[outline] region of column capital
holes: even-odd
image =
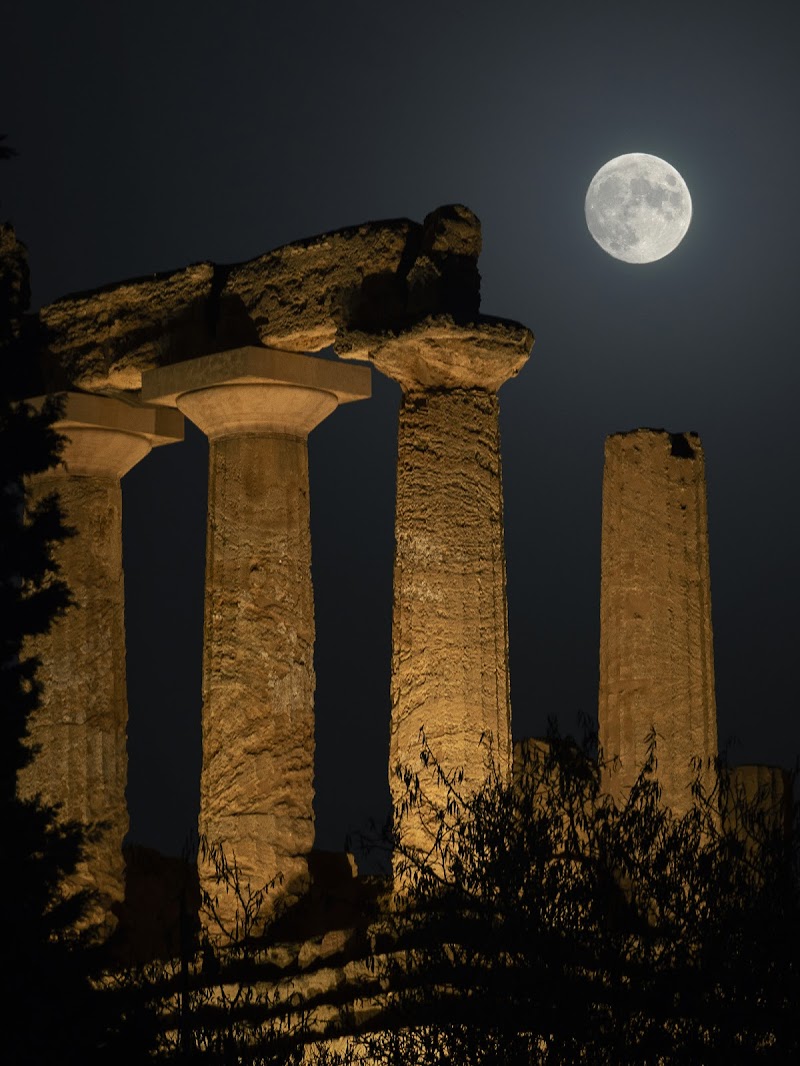
[[[270,433],[305,436],[340,404],[368,398],[371,394],[370,374],[366,368],[287,351],[250,346],[205,356],[145,372],[142,378],[142,398],[152,403],[180,408],[211,439],[238,435]]]
[[[183,420],[177,412],[163,410],[125,399],[75,392],[55,393],[63,404],[62,414],[53,426],[66,440],[59,466],[47,472],[72,476],[111,476],[120,478],[155,447],[183,440]],[[39,411],[48,397],[38,396],[26,401]]]
[[[472,324],[458,324],[449,316],[430,317],[398,334],[370,334],[358,332],[341,332],[337,338],[336,350],[343,357],[371,362],[383,373],[399,383],[406,393],[437,388],[497,390],[506,380],[517,375],[529,358],[534,339],[532,332],[525,326],[509,320],[484,317]]]

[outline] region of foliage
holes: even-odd
[[[54,399],[37,410],[24,401],[35,377],[37,338],[35,321],[28,315],[29,285],[26,251],[9,224],[0,224],[0,356],[3,366],[3,388],[0,394],[0,817],[3,829],[3,876],[0,880],[0,912],[4,917],[0,995],[6,1021],[3,1045],[5,1060],[15,1063],[85,1063],[127,1060],[122,1047],[133,1053],[137,1043],[128,1032],[122,1040],[117,1001],[99,985],[101,959],[79,930],[89,898],[83,893],[66,893],[64,886],[79,861],[85,834],[79,826],[59,820],[57,811],[37,798],[22,801],[17,794],[17,775],[36,754],[27,742],[28,722],[40,705],[41,689],[32,642],[44,634],[70,603],[69,592],[54,561],[53,550],[70,532],[63,524],[56,499],[51,497],[31,505],[26,490],[27,480],[59,462],[61,440],[53,428],[61,409]],[[15,153],[0,143],[0,159]]]
[[[279,878],[255,889],[243,879],[234,856],[227,855],[221,845],[200,841],[200,860],[211,882],[201,892],[199,937],[188,921],[185,925],[180,959],[144,967],[134,981],[160,1019],[155,1052],[159,1061],[219,1063],[228,1066],[299,1066],[303,1061],[304,1014],[292,1003],[281,1003],[275,993],[268,990],[259,973],[264,930],[273,916],[274,894]],[[220,907],[220,896],[233,900],[234,906]]]
[[[1,143],[6,140],[6,135],[0,133],[0,160],[6,160],[11,158],[17,154],[15,150],[11,146]]]
[[[800,1061],[795,1005],[800,1001],[800,880],[796,805],[792,836],[765,794],[750,800],[733,789],[725,765],[718,765],[713,789],[703,791],[709,776],[698,767],[692,810],[678,818],[660,804],[656,736],[651,736],[649,759],[620,809],[600,790],[604,767],[594,754],[594,736],[579,743],[552,730],[546,744],[532,749],[509,784],[492,772],[484,789],[472,796],[461,793],[461,774],[445,774],[423,737],[420,752],[428,770],[405,781],[411,797],[409,814],[444,793],[432,848],[425,856],[394,841],[402,856],[396,872],[408,889],[396,915],[395,937],[402,952],[391,973],[395,1004],[383,1022],[384,1031],[366,1039],[366,1047],[373,1062],[434,1064],[629,1063]]]
[[[44,390],[37,359],[44,342],[35,316],[28,315],[30,289],[26,250],[9,224],[0,224],[0,357],[3,363],[3,389],[0,395],[0,806],[3,830],[4,877],[0,878],[0,911],[5,918],[0,976],[0,998],[7,1021],[3,1044],[5,1060],[15,1063],[137,1063],[152,1059],[289,1066],[300,1061],[296,1031],[302,1021],[263,1020],[268,998],[254,979],[254,938],[271,885],[254,892],[241,882],[235,862],[228,862],[220,849],[209,849],[206,857],[215,869],[219,891],[233,894],[238,903],[234,925],[226,930],[218,921],[216,901],[207,893],[203,901],[207,925],[215,929],[215,937],[197,941],[187,915],[180,960],[123,969],[81,929],[89,894],[64,891],[92,829],[64,821],[38,798],[22,801],[17,794],[17,776],[36,754],[28,740],[28,722],[40,705],[41,689],[32,641],[45,634],[72,602],[53,552],[72,531],[64,527],[56,496],[30,503],[27,480],[59,463],[62,442],[54,427],[62,408],[54,397],[37,410],[23,399]],[[171,1005],[178,1009],[173,1033],[164,1024]],[[0,161],[16,155],[0,135]]]

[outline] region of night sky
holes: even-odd
[[[719,732],[734,761],[792,764],[800,748],[797,682],[800,503],[797,480],[799,166],[800,160],[800,17],[790,5],[406,2],[232,2],[42,3],[8,4],[1,23],[0,129],[21,155],[0,169],[0,209],[29,247],[35,307],[71,292],[204,260],[235,263],[303,237],[374,219],[423,216],[442,203],[464,202],[483,220],[482,311],[522,321],[538,338],[529,365],[500,391],[514,735],[543,733],[549,715],[574,730],[579,712],[596,713],[598,672],[600,517],[604,436],[638,426],[700,431],[707,458]],[[317,631],[317,843],[339,849],[347,831],[386,813],[395,445],[399,387],[375,373],[373,400],[340,409],[311,435],[310,454]],[[186,442],[155,451],[124,479],[129,692],[129,796],[132,840],[175,854],[196,821],[200,756],[200,699],[206,472],[206,440],[187,422]],[[615,155],[637,151],[660,155],[681,172],[691,192],[695,214],[686,239],[664,260],[637,267],[610,258],[590,238],[582,212],[586,188],[597,169]]]

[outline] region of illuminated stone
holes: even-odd
[[[476,261],[480,247],[480,223],[470,210],[458,204],[437,208],[420,223],[405,218],[372,222],[296,241],[239,264],[199,263],[177,270],[105,285],[97,290],[65,296],[38,312],[47,334],[48,369],[58,384],[99,392],[139,390],[143,371],[183,361],[187,352],[197,356],[255,345],[298,352],[318,351],[334,343],[337,327],[386,329],[434,313],[477,314],[480,284]]]
[[[691,805],[691,787],[698,771],[692,760],[700,760],[705,775],[717,749],[705,471],[701,442],[696,435],[642,429],[607,437],[603,489],[599,714],[599,738],[606,761],[619,756],[619,769],[605,774],[605,786],[617,800],[624,796],[645,763],[649,731],[657,732],[657,772],[664,802],[680,814]]]
[[[464,773],[462,787],[469,792],[481,786],[492,766],[505,778],[511,766],[506,591],[497,389],[526,363],[534,339],[526,327],[492,320],[463,326],[441,317],[418,325],[397,336],[344,335],[336,344],[341,353],[367,359],[402,386],[398,439],[389,777],[397,827],[408,847],[427,850],[437,823],[425,806],[407,814],[401,810],[406,793],[402,772],[421,773],[425,791],[435,806],[444,796],[420,761],[422,731],[445,774]]]
[[[294,353],[248,347],[149,371],[142,377],[143,395],[153,402],[175,405],[209,437],[209,489],[205,606],[200,833],[212,845],[221,845],[228,861],[236,861],[242,883],[256,891],[277,877],[283,881],[271,898],[289,901],[307,888],[307,856],[313,844],[314,696],[314,619],[309,518],[307,434],[340,404],[370,396],[369,370]],[[233,921],[235,901],[221,894],[219,904],[223,927]],[[213,895],[216,891],[212,867],[201,861],[201,882]]]
[[[86,853],[68,887],[96,889],[98,900],[89,917],[90,923],[108,930],[115,924],[110,908],[124,896],[123,839],[129,827],[125,793],[127,777],[127,703],[121,522],[122,514],[121,477],[155,446],[183,439],[183,420],[177,413],[138,406],[112,398],[69,393],[64,396],[63,418],[54,427],[66,437],[62,465],[32,478],[28,487],[31,504],[55,492],[66,524],[75,534],[58,545],[53,555],[73,597],[73,605],[53,623],[48,633],[29,641],[24,652],[40,657],[41,704],[29,721],[30,742],[41,749],[18,777],[18,792],[23,798],[39,794],[47,804],[60,804],[60,817],[90,826],[104,823],[86,846]]]

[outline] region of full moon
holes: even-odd
[[[647,263],[663,258],[675,249],[687,232],[692,216],[691,198],[685,182],[677,170],[664,160],[652,155],[632,152],[610,160],[596,173],[589,186],[585,201],[585,214],[588,228],[595,241],[611,256],[629,263]]]

